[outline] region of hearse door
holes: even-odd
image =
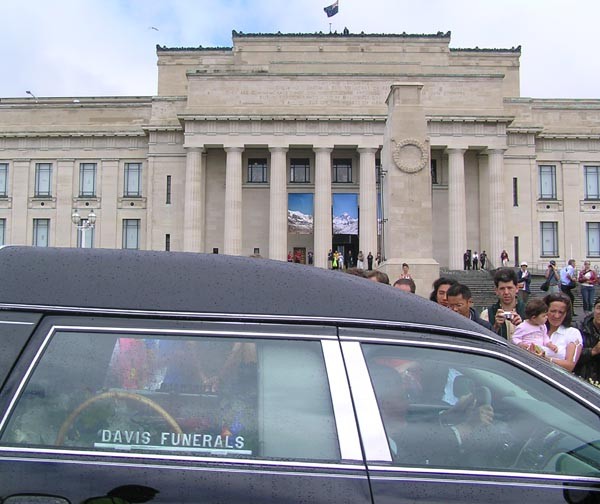
[[[58,317],[42,322],[36,341],[22,355],[23,366],[9,380],[8,393],[13,397],[0,420],[0,502],[12,496],[51,495],[73,502],[112,498],[132,502],[156,502],[301,503],[326,504],[334,498],[349,504],[372,504],[372,500],[336,329],[331,327],[186,322],[174,324],[168,321],[139,321]],[[35,502],[60,502],[36,497]]]
[[[481,504],[515,502],[541,502],[548,504],[571,502],[600,502],[600,420],[597,412],[577,401],[537,375],[534,366],[529,369],[507,358],[507,354],[449,343],[440,348],[439,343],[426,344],[423,340],[410,341],[411,336],[383,332],[360,341],[359,331],[354,331],[351,337],[340,336],[366,457],[369,476],[375,504],[424,501],[432,503],[465,502]]]

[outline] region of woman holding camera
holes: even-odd
[[[556,268],[556,260],[551,260],[548,265],[547,269],[545,273],[545,277],[549,283],[548,293],[550,294],[557,293],[561,293],[560,284],[560,275]]]

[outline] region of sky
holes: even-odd
[[[539,98],[600,98],[600,59],[597,55],[597,24],[600,17],[600,2],[596,0],[438,0],[339,0],[339,13],[328,19],[322,9],[335,0],[0,0],[0,97],[28,97],[26,90],[38,97],[149,96],[157,93],[156,43],[167,47],[232,46],[231,30],[249,33],[309,33],[348,30],[352,33],[423,33],[452,32],[450,48],[509,48],[521,45],[521,96]]]

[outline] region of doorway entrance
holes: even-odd
[[[352,267],[356,266],[356,260],[358,253],[358,235],[342,234],[333,235],[333,242],[332,251],[336,250],[343,255],[344,261],[344,268]]]

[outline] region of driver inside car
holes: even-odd
[[[481,452],[489,454],[488,450],[496,449],[488,443],[497,436],[490,435],[494,421],[494,411],[490,404],[489,390],[484,387],[463,394],[454,405],[437,415],[409,419],[409,406],[414,400],[414,385],[395,369],[384,365],[374,364],[369,369],[372,381],[381,411],[394,461],[406,465],[413,464],[443,466],[450,465],[456,467],[458,461],[476,464],[475,459]]]

